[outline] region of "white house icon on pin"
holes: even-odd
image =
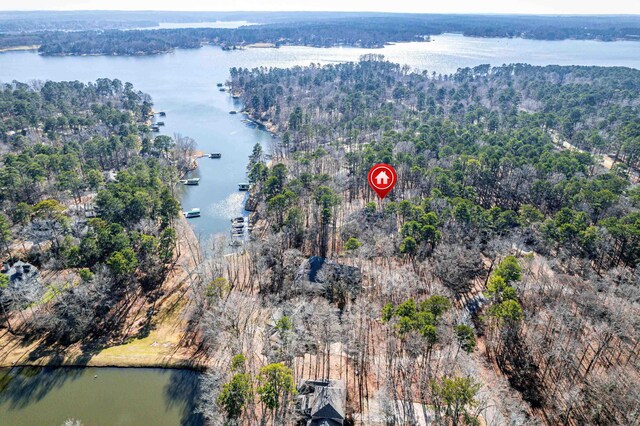
[[[389,177],[385,171],[383,170],[375,177],[376,183],[379,185],[387,185],[389,181]]]

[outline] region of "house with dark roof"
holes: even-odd
[[[19,302],[21,308],[26,307],[25,303],[26,299],[32,301],[39,300],[44,291],[44,287],[40,285],[39,272],[37,268],[29,263],[18,261],[12,264],[4,263],[0,272],[8,278],[8,286],[4,289],[0,288],[3,297],[0,298],[1,308],[5,308],[15,302]],[[16,296],[17,292],[22,295]]]
[[[344,384],[341,380],[308,380],[302,381],[298,389],[298,395],[296,403],[296,410],[302,418],[302,424],[309,426],[334,426],[343,425],[345,419],[346,397],[346,391]]]
[[[18,261],[11,265],[5,263],[2,268],[2,273],[6,275],[9,279],[9,284],[13,286],[18,287],[22,283],[38,279],[39,274],[38,269],[34,266],[28,263],[20,261]]]
[[[297,272],[294,282],[294,287],[302,294],[320,295],[325,297],[331,301],[337,301],[355,297],[361,289],[362,283],[362,275],[360,271],[357,267],[342,264],[322,257],[312,256],[302,262]]]

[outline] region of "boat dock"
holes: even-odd
[[[242,245],[242,242],[247,240],[249,236],[252,229],[252,226],[248,217],[240,216],[235,218],[231,219],[231,225],[230,236],[231,238],[230,245],[236,247]]]

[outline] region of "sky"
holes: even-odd
[[[323,0],[319,1],[307,0],[150,0],[0,0],[0,10],[146,10],[201,11],[367,11],[394,12],[433,13],[510,13],[533,14],[640,14],[640,0],[481,0]]]

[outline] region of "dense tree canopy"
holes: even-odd
[[[151,139],[149,125],[152,104],[149,96],[134,90],[131,84],[117,80],[99,79],[95,83],[65,82],[35,82],[30,85],[16,82],[0,86],[0,138],[4,147],[0,170],[0,201],[3,213],[0,217],[1,242],[4,250],[9,249],[7,237],[12,234],[18,237],[11,250],[21,252],[19,256],[39,266],[61,270],[78,269],[82,284],[66,286],[34,321],[33,328],[67,344],[91,333],[117,333],[117,326],[110,324],[109,311],[140,285],[147,291],[155,289],[163,280],[174,257],[176,237],[173,227],[179,205],[170,189],[180,171],[178,165],[185,164],[164,140]],[[12,309],[21,310],[28,303],[40,304],[51,298],[44,283],[35,283],[31,293],[44,299],[13,304]],[[0,289],[0,299],[17,301],[24,287]],[[19,250],[29,244],[31,249]]]

